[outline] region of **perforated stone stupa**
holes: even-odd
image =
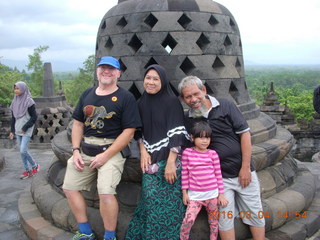
[[[34,99],[36,103],[36,109],[38,117],[35,126],[34,134],[32,138],[32,143],[41,146],[41,144],[50,144],[54,136],[58,133],[66,129],[71,119],[72,108],[67,102],[64,94],[57,95],[54,90],[54,85],[52,69],[51,63],[47,62],[44,65],[44,74],[42,92],[42,96]]]
[[[139,98],[143,91],[142,78],[146,68],[151,64],[158,63],[166,68],[173,89],[177,94],[177,86],[181,79],[189,75],[195,75],[204,80],[209,94],[219,97],[225,97],[236,103],[249,123],[252,136],[253,149],[252,160],[256,167],[261,184],[261,190],[264,210],[259,216],[266,215],[266,228],[268,239],[303,239],[313,234],[319,225],[319,215],[312,215],[312,208],[308,209],[312,204],[315,192],[315,180],[308,170],[299,166],[289,153],[294,143],[292,135],[285,129],[276,125],[274,120],[262,112],[249,97],[245,80],[242,46],[239,30],[236,21],[228,9],[216,2],[209,0],[122,0],[105,14],[98,29],[96,48],[96,62],[101,56],[110,55],[117,57],[120,61],[123,72],[119,84]],[[70,128],[54,136],[52,145],[56,156],[48,172],[49,185],[45,180],[42,187],[39,181],[34,182],[31,190],[38,208],[43,210],[43,216],[61,228],[72,231],[76,230],[75,221],[61,192],[67,157],[71,156]],[[118,197],[120,205],[117,234],[119,239],[123,239],[129,222],[139,198],[141,175],[138,154],[133,148],[134,154],[127,160],[121,183],[118,188]],[[97,234],[102,237],[103,228],[98,210],[98,198],[95,188],[85,195],[89,208],[89,217]],[[208,239],[209,233],[206,213],[202,211],[193,228],[190,239]],[[249,229],[237,219],[236,224],[237,239],[250,238]],[[306,211],[314,217],[304,218],[296,218],[296,211]],[[55,193],[43,191],[44,187],[55,189]],[[51,207],[46,206],[46,200],[53,203]],[[292,231],[285,231],[287,227],[292,227]],[[132,142],[132,147],[137,146]],[[290,213],[285,217],[286,212]]]

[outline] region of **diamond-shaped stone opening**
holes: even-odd
[[[153,28],[156,24],[158,21],[158,20],[151,12],[146,19],[144,21],[149,27]]]
[[[239,58],[237,58],[235,65],[235,67],[237,71],[239,74],[240,76],[241,74],[241,70],[242,66],[240,60],[239,62]]]
[[[128,69],[127,68],[126,66],[121,59],[119,59],[120,66],[120,70],[121,68],[122,72],[124,72]]]
[[[212,69],[219,70],[222,68],[225,67],[225,66],[219,57],[216,57],[216,58],[212,66],[214,68]]]
[[[144,67],[146,70],[150,65],[157,64],[158,64],[152,56],[150,59]]]
[[[114,45],[110,37],[109,37],[107,41],[106,42],[105,47],[109,52],[111,50]]]
[[[211,16],[208,22],[209,22],[209,24],[213,26],[219,24],[219,22],[212,14]]]
[[[237,59],[235,65],[236,68],[241,68],[241,63],[237,57]]]
[[[106,27],[106,22],[104,21],[101,27],[101,29],[105,29]]]
[[[170,54],[177,44],[177,42],[169,33],[164,40],[161,45],[165,48],[166,51]]]
[[[141,96],[142,95],[139,91],[134,82],[132,85],[128,90],[134,95],[135,99],[139,99]]]
[[[169,85],[173,92],[176,96],[179,96],[179,93],[175,87],[170,83],[169,84]]]
[[[239,92],[238,88],[236,86],[233,81],[231,81],[229,89],[229,93],[234,97],[236,93],[237,95]]]
[[[178,19],[178,22],[185,30],[189,24],[192,20],[184,13],[183,13],[181,17]]]
[[[205,36],[206,35],[202,33],[196,43],[202,51],[203,50],[210,44],[210,43],[209,39]]]
[[[230,23],[229,23],[231,27],[232,27],[236,26],[235,21],[234,23],[233,19],[230,18]]]
[[[236,86],[232,80],[229,88],[229,92],[237,92],[238,90]]]
[[[230,94],[233,98],[238,103],[240,95],[240,93],[238,89],[234,83],[235,82],[231,81],[229,89],[229,92]]]
[[[194,68],[195,70],[195,66],[194,65],[188,57],[186,57],[184,61],[182,63],[180,67],[181,70],[187,75],[189,75],[193,70]]]
[[[125,18],[123,16],[117,23],[116,25],[122,28],[123,28],[128,24]]]
[[[143,45],[139,38],[136,35],[135,33],[129,42],[128,44],[136,53],[142,45]]]
[[[224,46],[228,46],[232,45],[232,43],[228,35],[227,35],[224,41]]]
[[[209,85],[205,82],[204,85],[206,88],[206,90],[207,94],[211,95],[215,95],[215,93]]]

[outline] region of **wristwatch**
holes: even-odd
[[[81,151],[79,147],[75,147],[77,148],[72,148],[72,152],[75,152],[73,151],[78,150],[81,154]]]

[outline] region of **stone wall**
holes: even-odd
[[[6,108],[1,105],[0,106],[0,148],[10,148],[14,147],[15,143],[16,142],[8,139],[8,138],[10,131],[11,116],[11,112],[9,108]]]

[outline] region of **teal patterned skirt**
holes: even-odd
[[[179,240],[180,229],[185,213],[186,208],[182,201],[181,180],[181,165],[177,170],[177,180],[172,184],[166,182],[164,175],[166,161],[164,160],[159,162],[160,167],[157,173],[153,174],[143,174],[142,181],[141,199],[136,208],[132,219],[128,227],[125,239],[130,240]]]

